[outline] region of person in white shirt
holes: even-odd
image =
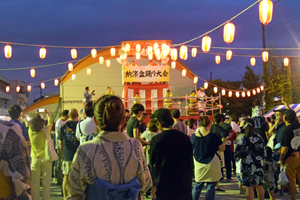
[[[63,175],[61,169],[62,163],[62,159],[60,155],[61,155],[59,145],[60,145],[60,141],[58,140],[58,136],[62,125],[66,123],[69,117],[69,110],[64,110],[62,113],[62,114],[61,118],[58,119],[55,124],[55,147],[58,157],[58,158],[55,162],[55,176],[57,180],[57,185],[61,185],[63,180]]]
[[[230,124],[232,128],[235,132],[236,133],[241,133],[241,130],[239,126],[236,122],[236,117],[234,116],[230,116]]]
[[[80,122],[78,122],[76,129],[76,136],[79,141],[80,141],[80,145],[81,144],[88,140],[87,139],[86,137],[90,135],[92,135],[98,133],[98,129],[96,124],[95,123],[93,118],[94,114],[94,109],[93,104],[94,103],[90,102],[88,104],[87,102],[85,109],[86,119]]]
[[[197,91],[197,89],[195,85],[195,89],[197,92],[198,102],[198,104],[199,112],[202,116],[205,110],[206,110],[206,106],[207,96],[204,91],[204,88],[202,87],[200,87],[200,89]]]

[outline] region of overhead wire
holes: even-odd
[[[212,32],[221,27],[227,23],[231,21],[239,16],[248,10],[255,5],[261,1],[262,0],[258,0],[252,4],[242,11],[233,17],[221,24],[214,28],[209,31],[208,31],[201,35],[187,41],[177,44],[173,45],[174,46],[179,46],[190,42],[200,38]]]

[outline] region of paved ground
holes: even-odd
[[[236,179],[237,178],[233,177],[233,181],[229,183],[225,182],[221,182],[220,184],[220,188],[227,190],[224,192],[216,192],[216,196],[215,199],[218,200],[242,200],[246,199],[245,195],[241,194],[239,194],[238,184]],[[63,198],[61,195],[61,191],[60,186],[54,185],[56,184],[52,184],[51,191],[51,200],[63,200]],[[291,198],[290,197],[286,192],[284,197],[278,195],[280,194],[276,194],[276,200],[288,200]],[[205,199],[205,188],[202,192],[201,198],[199,199]],[[297,199],[300,199],[300,193],[297,194]],[[151,200],[151,196],[150,198],[144,199],[147,200]]]

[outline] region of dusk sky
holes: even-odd
[[[65,46],[104,46],[119,45],[121,41],[134,40],[152,40],[167,39],[172,40],[174,45],[198,36],[208,31],[229,19],[256,1],[256,0],[165,0],[136,1],[132,0],[118,1],[74,0],[70,1],[62,0],[40,1],[26,0],[1,0],[0,5],[0,41],[31,44]],[[267,47],[271,44],[281,48],[300,48],[300,0],[283,0],[274,6],[273,18],[270,24],[266,26]],[[232,21],[236,27],[235,40],[230,44],[226,44],[223,40],[223,26],[208,35],[212,38],[212,47],[239,47],[262,48],[262,38],[261,23],[259,19],[259,4],[256,5]],[[220,78],[224,80],[240,80],[245,71],[245,67],[249,62],[250,57],[240,57],[234,56],[231,61],[226,61],[225,56],[221,56],[221,64],[215,65],[214,55],[201,53],[195,59],[190,56],[184,63],[189,67],[199,76],[208,80],[210,71],[213,71],[213,79]],[[47,48],[47,55],[45,59],[40,59],[38,55],[39,47],[35,47],[11,45],[14,53],[10,59],[4,58],[3,49],[6,44],[0,44],[0,69],[9,68],[28,67],[71,61],[70,49]],[[41,81],[61,76],[67,71],[67,64],[62,65],[36,69],[36,78],[30,78],[29,69],[16,71],[0,71],[2,75],[10,79],[20,79],[37,85]],[[233,53],[261,55],[261,51],[233,50]],[[262,63],[261,58],[257,58],[257,64],[253,68],[257,74],[262,74]],[[300,50],[278,52],[279,55],[287,55],[300,56]],[[78,49],[78,59],[90,54],[90,49]],[[54,88],[53,83],[46,85],[45,92],[59,92],[59,87]],[[38,89],[34,89],[31,93],[31,100],[38,97]],[[201,46],[201,38],[187,44]],[[226,50],[211,49],[212,52],[225,52]]]

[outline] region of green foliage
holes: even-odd
[[[223,107],[222,112],[228,114],[228,115],[243,116],[247,116],[251,115],[251,109],[253,106],[254,99],[258,98],[261,99],[262,95],[260,94],[253,96],[251,92],[251,97],[244,97],[246,98],[241,97],[237,98],[235,94],[235,92],[233,92],[232,97],[228,97],[228,90],[227,93],[223,98],[222,96],[222,103]],[[248,66],[246,66],[246,71],[243,77],[242,81],[223,81],[220,79],[213,80],[212,83],[220,87],[219,92],[221,93],[222,88],[230,89],[235,90],[240,90],[240,87],[242,83],[245,89],[250,89],[258,87],[261,85],[260,76],[255,74],[252,68]],[[211,95],[216,96],[213,91],[214,86],[210,85],[209,84],[209,88],[206,90],[206,94],[209,96]]]
[[[266,104],[266,111],[268,111],[272,109],[279,102],[274,102],[273,99],[275,97],[282,96],[290,103],[292,103],[292,87],[290,69],[291,68],[282,66],[280,57],[270,57],[269,62],[265,63],[264,64],[263,76],[262,76],[266,86],[265,100]],[[270,55],[276,55],[274,52],[270,52]]]

